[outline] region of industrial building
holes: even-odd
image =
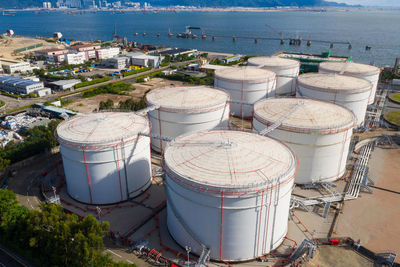
[[[117,47],[111,47],[109,48],[105,48],[98,50],[96,50],[96,55],[97,59],[106,59],[115,57],[120,54],[120,49]]]
[[[81,202],[93,204],[105,204],[121,202],[141,194],[151,183],[150,137],[140,135],[150,133],[150,124],[144,117],[126,112],[104,112],[79,115],[61,123],[57,128],[57,137],[60,144],[60,151],[62,156],[68,192],[71,197]]]
[[[259,100],[267,97],[271,97],[275,95],[276,76],[274,72],[263,69],[252,67],[243,67],[239,68],[227,68],[217,69],[215,72],[215,76],[214,87],[226,90],[232,97],[231,111],[235,116],[244,117],[251,117],[253,110],[253,104]]]
[[[105,66],[111,68],[119,69],[123,69],[127,67],[126,66],[130,65],[130,58],[125,56],[118,56],[120,57],[115,57],[103,60],[102,63]]]
[[[51,49],[47,49],[35,51],[34,55],[37,60],[41,58],[42,56],[46,61],[53,62],[60,62],[64,61],[65,56],[64,55],[68,53],[68,50],[66,49],[53,48]]]
[[[299,74],[300,67],[300,63],[295,60],[273,56],[271,57],[254,57],[248,59],[248,65],[266,69],[275,72],[277,77],[275,96],[285,95],[295,95],[295,91],[296,81]]]
[[[0,90],[7,91],[7,92],[19,95],[27,95],[31,93],[34,93],[41,92],[37,94],[42,96],[46,94],[50,94],[51,90],[47,87],[44,91],[41,89],[45,89],[44,86],[43,82],[36,82],[31,80],[18,78],[12,76],[0,75]]]
[[[355,114],[357,119],[357,123],[359,126],[363,125],[366,113],[372,85],[368,80],[337,74],[309,73],[298,76],[297,84],[297,96],[331,102],[347,108]]]
[[[82,64],[87,60],[87,56],[86,52],[79,52],[75,53],[69,53],[64,55],[64,60],[67,64],[76,65]]]
[[[372,90],[371,88],[368,104],[373,104],[375,101],[375,97],[381,69],[377,67],[370,65],[358,63],[350,62],[322,62],[319,66],[319,73],[335,73],[347,75],[356,77],[368,80],[372,83]]]
[[[33,71],[32,70],[30,63],[22,61],[10,59],[0,58],[0,63],[1,67],[5,73],[12,74],[16,72],[24,73],[29,72]]]
[[[56,81],[49,83],[50,85],[54,90],[61,91],[69,90],[74,89],[74,86],[82,81],[78,79],[72,79],[70,80],[62,80]]]
[[[164,136],[174,138],[182,134],[194,131],[207,130],[219,127],[224,128],[228,127],[230,109],[230,105],[229,101],[230,97],[226,92],[203,86],[194,86],[192,87],[171,87],[152,90],[146,96],[146,102],[148,107],[155,107],[155,109],[150,111],[148,116],[152,126],[151,131],[152,135]],[[158,152],[162,152],[167,144],[159,139],[152,138],[152,149]]]
[[[124,56],[126,56],[130,58],[130,64],[133,65],[139,66],[148,67],[150,66],[155,68],[159,67],[164,57],[160,56],[156,56],[148,55],[143,53],[135,52],[131,52],[133,53],[128,53]]]
[[[207,132],[198,132],[180,136],[170,143],[164,154],[164,168],[166,185],[167,209],[167,221],[168,229],[173,238],[183,247],[190,247],[195,254],[202,255],[203,250],[209,250],[211,259],[219,261],[244,261],[254,259],[270,252],[281,244],[287,232],[290,200],[297,163],[295,156],[287,146],[271,138],[247,132],[220,130],[214,130]]]
[[[163,56],[168,55],[172,57],[176,57],[179,55],[183,55],[192,56],[197,55],[198,51],[197,49],[193,49],[177,48],[170,48],[172,49],[165,50],[159,53]]]
[[[69,48],[70,51],[79,52],[84,52],[85,54],[86,60],[90,60],[95,59],[97,58],[96,53],[96,51],[101,49],[101,46],[99,45],[74,45]]]
[[[299,168],[294,183],[305,184],[323,182],[330,182],[342,177],[346,169],[346,161],[348,156],[351,137],[353,128],[356,124],[356,118],[353,112],[341,106],[327,102],[317,100],[298,98],[272,98],[258,101],[254,107],[253,129],[262,134],[266,134],[283,142],[291,148],[298,157],[299,163]],[[277,126],[277,128],[271,131],[265,130],[272,125]]]

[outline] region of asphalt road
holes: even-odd
[[[21,262],[23,261],[20,262],[20,260],[16,255],[12,255],[12,253],[6,249],[5,249],[3,245],[0,244],[0,267],[19,267],[30,266]]]
[[[5,105],[0,108],[0,113],[13,109],[37,103],[42,103],[48,101],[54,101],[63,94],[51,94],[53,95],[45,96],[40,98],[26,99],[22,99],[18,100],[4,95],[0,95],[0,100],[4,101]],[[161,71],[169,68],[170,66],[162,67],[158,69],[154,69],[144,72],[124,77],[120,79],[116,79],[104,82],[80,88],[74,91],[74,92],[78,93],[86,90],[94,88],[99,86],[121,81],[133,80],[137,77],[153,73],[154,72]],[[171,66],[173,65],[178,67],[186,64],[198,61],[197,59],[183,62],[172,63]]]

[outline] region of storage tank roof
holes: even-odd
[[[134,113],[114,112],[102,112],[98,113],[92,113],[74,116],[70,119],[59,124],[57,128],[57,135],[60,142],[72,145],[85,145],[112,144],[116,142],[121,142],[121,140],[128,141],[132,138],[136,138],[139,133],[148,133],[149,129],[149,124],[147,119]]]
[[[164,154],[165,169],[169,177],[182,184],[197,189],[213,192],[217,191],[234,192],[246,190],[248,192],[262,189],[293,179],[297,165],[295,157],[289,148],[283,144],[273,139],[252,133],[226,130],[214,130],[187,134],[178,137],[169,144]]]
[[[358,63],[350,62],[323,62],[319,64],[319,70],[321,71],[334,72],[352,75],[366,75],[366,76],[378,74],[380,73],[380,69],[377,67],[371,65]]]
[[[230,96],[226,92],[209,87],[203,86],[194,86],[192,87],[170,87],[153,90],[146,95],[146,101],[148,105],[153,105],[160,106],[160,109],[175,112],[199,112],[215,108],[219,108],[225,105],[230,98]]]
[[[253,57],[248,59],[248,64],[251,65],[260,67],[264,67],[269,68],[267,67],[285,69],[296,68],[300,67],[300,63],[296,60],[288,59],[275,56],[264,56],[260,57]]]
[[[270,125],[280,120],[286,115],[287,117],[278,128],[284,130],[303,133],[327,134],[341,132],[353,128],[356,124],[356,117],[350,110],[332,103],[309,99],[297,98],[274,98],[258,101],[254,107],[254,117],[261,122],[267,125]]]
[[[220,69],[215,71],[215,78],[218,79],[231,81],[238,82],[254,83],[267,82],[271,80],[271,79],[275,79],[275,73],[271,71],[264,69],[253,67],[241,67],[239,68],[232,68]]]
[[[342,75],[338,74],[314,73],[309,73],[298,76],[298,86],[309,88],[319,91],[323,91],[341,93],[353,93],[366,92],[371,90],[372,84],[368,81],[364,79],[358,78],[351,76]]]

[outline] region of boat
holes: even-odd
[[[340,56],[336,56],[332,55],[330,50],[324,51],[320,54],[306,54],[299,52],[289,52],[283,51],[276,54],[273,56],[278,56],[284,58],[293,59],[301,62],[300,69],[302,73],[313,72],[318,72],[319,63],[324,62],[347,62],[352,61],[352,57]]]

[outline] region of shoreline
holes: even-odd
[[[158,7],[154,7],[145,9],[141,8],[140,9],[134,8],[108,9],[88,9],[66,8],[55,8],[47,9],[36,7],[37,8],[15,9],[0,9],[0,11],[9,12],[30,12],[34,11],[45,12],[111,12],[141,12],[145,11],[150,13],[155,12],[170,12],[174,13],[185,12],[252,12],[250,13],[256,12],[260,13],[267,12],[349,12],[353,11],[366,12],[364,11],[370,12],[383,11],[381,12],[390,11],[399,11],[400,8],[385,8],[349,7],[319,7],[297,8],[291,8],[287,7],[279,8],[267,8],[245,7],[236,7],[216,8],[210,7],[198,8],[194,8]],[[7,16],[7,14],[2,16]]]

